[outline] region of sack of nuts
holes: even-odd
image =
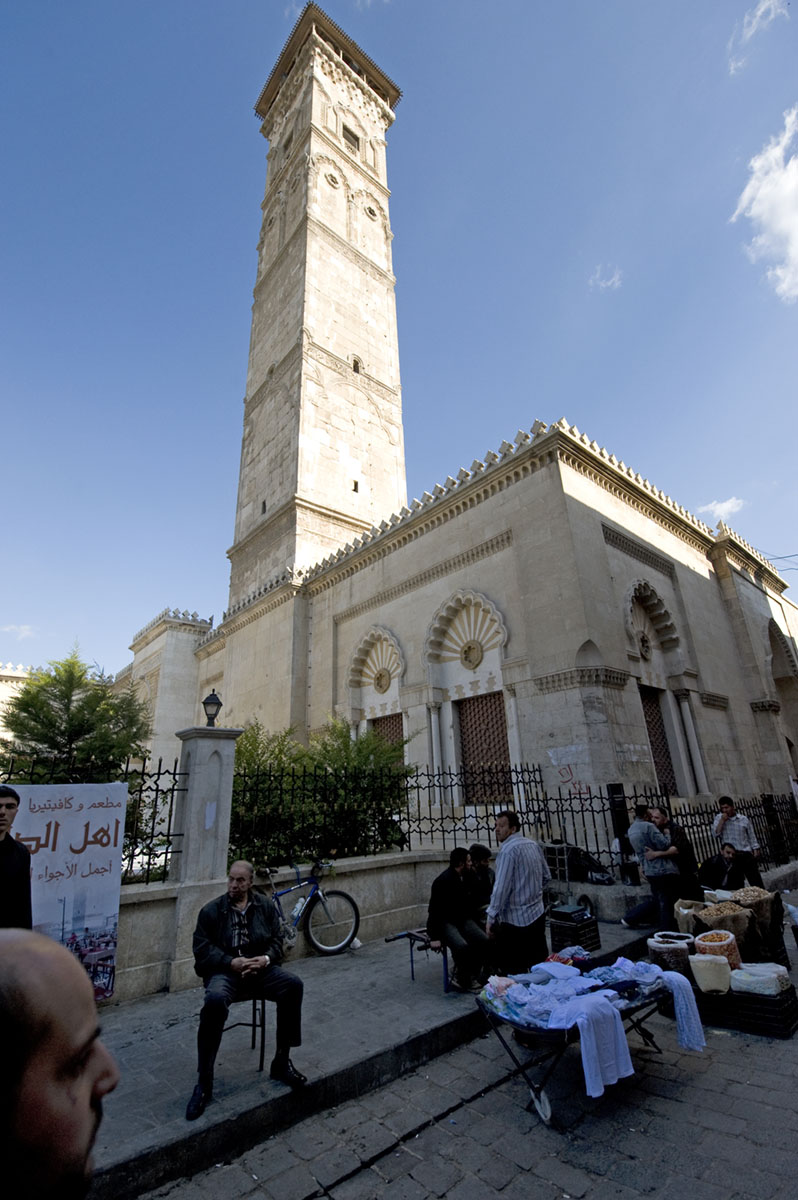
[[[726,958],[731,969],[735,970],[741,966],[741,958],[734,934],[726,930],[717,929],[709,932],[698,934],[695,939],[695,947],[698,954],[706,954],[720,956]]]

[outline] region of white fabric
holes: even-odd
[[[662,974],[663,983],[673,994],[678,1044],[688,1050],[701,1051],[706,1044],[703,1029],[692,988],[688,980],[680,973],[667,971]]]
[[[634,1073],[623,1023],[620,1014],[611,1002],[606,991],[577,997],[558,1006],[552,1011],[549,1021],[549,1028],[568,1028],[575,1024],[579,1027],[583,1070],[587,1094],[591,1097],[601,1097],[604,1087]]]

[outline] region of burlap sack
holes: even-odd
[[[694,934],[694,915],[707,906],[704,901],[684,899],[680,899],[675,902],[674,913],[678,930],[683,933]]]

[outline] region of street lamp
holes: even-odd
[[[222,702],[214,688],[211,693],[201,702],[207,719],[207,727],[214,727],[216,719],[222,707]]]

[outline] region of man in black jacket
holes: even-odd
[[[450,854],[449,867],[433,881],[428,912],[427,929],[432,949],[438,949],[443,945],[451,949],[455,963],[456,979],[455,985],[459,990],[468,991],[479,985],[474,982],[483,972],[491,947],[484,930],[478,922],[478,898],[471,880],[469,851],[463,847],[455,847]]]
[[[702,885],[707,888],[713,890],[719,889],[733,892],[744,887],[746,882],[745,872],[742,865],[736,860],[737,852],[735,848],[731,843],[726,842],[722,845],[720,853],[705,860],[701,865],[699,873],[699,878]]]
[[[0,785],[0,927],[32,929],[31,894],[31,858],[27,847],[13,837],[10,831],[19,808],[19,794],[9,785]]]
[[[214,1065],[230,1005],[235,1001],[262,997],[276,1003],[276,1052],[270,1068],[271,1077],[294,1088],[304,1085],[306,1078],[293,1065],[289,1057],[290,1049],[301,1044],[302,981],[281,968],[282,942],[278,913],[271,900],[253,891],[253,866],[246,861],[236,861],[230,867],[227,893],[205,905],[199,915],[193,941],[196,971],[205,984],[205,1001],[201,1012],[198,1034],[198,1082],[186,1108],[186,1120],[196,1120],[212,1098]]]

